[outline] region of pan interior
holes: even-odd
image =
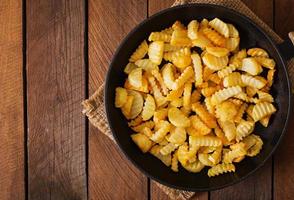
[[[127,157],[140,169],[148,176],[160,182],[169,186],[187,190],[198,191],[211,190],[220,188],[230,185],[239,181],[246,177],[262,165],[268,159],[280,140],[286,126],[290,107],[289,85],[288,78],[284,63],[276,47],[268,37],[255,25],[251,21],[235,12],[226,8],[218,6],[203,4],[192,5],[192,4],[168,9],[157,14],[144,21],[139,25],[127,36],[118,49],[113,59],[108,72],[105,90],[105,103],[108,121],[118,144]],[[123,71],[131,54],[143,40],[147,38],[152,31],[159,31],[172,25],[174,21],[179,20],[186,25],[190,20],[197,19],[198,21],[204,18],[211,19],[217,17],[228,23],[235,25],[239,32],[241,40],[240,47],[243,48],[260,47],[266,49],[269,53],[271,58],[275,59],[277,66],[277,71],[271,92],[275,100],[275,105],[278,110],[272,117],[268,128],[264,128],[258,123],[254,132],[262,137],[264,144],[262,151],[258,156],[251,158],[247,158],[240,163],[236,164],[236,172],[226,174],[211,178],[207,177],[207,168],[196,174],[190,173],[180,168],[179,172],[175,173],[167,167],[156,158],[148,154],[143,154],[132,141],[130,137],[132,130],[128,127],[127,122],[119,109],[114,107],[114,100],[115,88],[123,85],[126,76]]]

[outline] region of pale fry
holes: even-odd
[[[202,84],[203,82],[203,68],[200,56],[198,55],[200,54],[194,53],[191,56],[194,70],[195,74],[194,77],[195,75],[195,85],[196,87]]]
[[[148,45],[146,41],[147,40],[144,40],[135,51],[131,56],[129,60],[130,62],[134,62],[143,58],[147,53],[148,49]]]
[[[184,113],[177,108],[173,107],[168,110],[168,117],[169,121],[175,126],[178,127],[188,127],[190,126],[190,122],[189,118],[186,117]]]
[[[145,121],[150,119],[154,114],[156,107],[155,101],[153,97],[154,96],[152,96],[148,94],[145,101],[143,108],[142,115],[142,119]]]
[[[217,123],[215,117],[206,110],[205,106],[201,105],[203,104],[198,103],[194,103],[193,105],[192,103],[192,109],[201,119],[209,128],[213,128],[217,127]]]
[[[154,42],[153,42],[149,45],[148,54],[150,60],[157,65],[160,65],[163,57],[164,46],[164,42],[162,41],[156,41]]]
[[[128,94],[126,89],[121,87],[117,87],[115,91],[115,107],[119,108],[123,107],[126,102],[127,102],[127,98]]]
[[[182,73],[179,78],[176,79],[173,85],[173,90],[175,90],[183,86],[190,78],[194,76],[194,72],[192,67],[190,66],[188,66]]]

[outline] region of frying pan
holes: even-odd
[[[174,7],[164,10],[152,16],[141,23],[127,35],[117,50],[113,58],[107,74],[105,89],[105,107],[109,124],[115,139],[121,149],[129,160],[147,176],[165,185],[179,189],[194,191],[206,191],[218,189],[234,184],[243,180],[263,165],[268,160],[275,150],[280,142],[286,130],[290,113],[291,105],[291,98],[289,78],[286,68],[285,61],[294,55],[294,48],[288,40],[282,44],[275,44],[271,39],[264,31],[248,18],[233,10],[221,6],[206,4],[188,4]],[[260,135],[264,142],[263,149],[256,157],[244,159],[242,162],[236,164],[236,172],[225,174],[211,178],[207,177],[207,168],[196,174],[188,172],[180,167],[179,173],[175,173],[163,164],[160,160],[149,154],[143,154],[133,142],[130,136],[133,131],[128,127],[127,122],[120,110],[114,107],[115,88],[123,85],[126,76],[123,71],[124,67],[128,63],[128,59],[132,53],[143,40],[147,38],[152,31],[158,31],[171,26],[175,20],[179,20],[186,24],[191,20],[195,19],[200,20],[204,18],[211,19],[218,17],[226,22],[234,24],[239,31],[241,40],[240,45],[241,48],[261,47],[267,50],[272,58],[276,61],[277,67],[277,71],[272,89],[272,93],[274,97],[276,106],[278,110],[271,119],[268,129],[256,124],[255,133]]]

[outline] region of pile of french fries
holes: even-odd
[[[173,171],[178,172],[180,163],[183,168],[194,173],[200,172],[206,166],[210,167],[207,172],[209,177],[235,171],[234,163],[240,162],[247,156],[251,157],[255,156],[261,151],[263,142],[260,136],[254,132],[255,123],[259,122],[263,127],[268,127],[271,115],[277,111],[273,104],[274,100],[270,93],[270,89],[273,83],[275,71],[275,62],[263,48],[239,49],[240,38],[238,30],[231,24],[226,23],[217,18],[210,21],[203,19],[200,23],[194,19],[186,26],[177,20],[171,27],[158,32],[153,32],[149,35],[148,42],[144,40],[132,54],[124,71],[128,76],[123,86],[115,89],[115,106],[121,109],[123,115],[129,120],[128,125],[136,133],[131,133],[131,137],[134,142],[144,153],[149,152],[163,162],[166,166],[170,166]]]

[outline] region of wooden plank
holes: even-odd
[[[293,141],[294,137],[291,131],[294,127],[294,121],[293,116],[289,123],[288,131],[285,135],[285,137],[280,145],[280,146],[275,154],[274,159],[274,199],[294,199],[294,190],[293,192],[294,184],[294,177],[293,173],[294,163],[293,157],[294,147]],[[278,34],[284,38],[286,38],[288,33],[289,32],[294,30],[294,2],[290,0],[280,0],[275,2],[275,29]]]
[[[248,178],[240,183],[217,191],[211,192],[211,199],[223,200],[232,199],[238,199],[242,200],[251,199],[271,199],[272,195],[271,196],[272,184],[272,158],[260,170],[253,175]],[[268,23],[271,27],[273,23],[273,0],[262,0],[258,1],[244,0],[242,1],[259,16],[263,20]]]
[[[23,90],[23,61],[22,46],[23,42],[22,37],[22,0],[2,0],[0,6],[0,86],[0,99],[1,103],[0,110],[0,131],[1,135],[0,144],[0,187],[1,199],[13,200],[14,199],[25,199],[24,166],[24,127]]]
[[[85,79],[84,44],[85,14],[84,1],[76,0],[45,0],[41,1],[27,0],[26,4],[27,16],[27,50],[28,114],[28,173],[29,199],[87,199],[86,159],[85,138],[85,119],[81,112],[81,102],[85,97]]]
[[[293,18],[294,14],[293,15],[294,9],[294,4],[293,0],[280,0],[275,2],[275,31],[283,38],[287,38],[289,32],[294,30],[294,22]]]
[[[164,9],[171,7],[171,6],[174,2],[174,0],[149,0],[148,16],[150,16]],[[161,189],[157,187],[155,182],[153,181],[151,181],[150,191],[151,195],[151,199],[157,200],[156,199],[166,200],[170,199]],[[206,192],[202,192],[204,193],[196,193],[194,197],[192,197],[192,200],[194,199],[201,200],[207,200],[208,198],[208,193]]]
[[[117,47],[125,35],[137,24],[146,18],[147,6],[147,1],[143,0],[130,0],[119,3],[115,0],[103,0],[97,1],[93,0],[89,0],[89,89],[91,94],[103,83],[108,66]],[[90,126],[89,141],[89,199],[147,199],[148,191],[147,178],[137,169],[130,163],[116,145],[95,127]]]
[[[148,16],[150,16],[162,10],[170,7],[174,4],[175,0],[149,0],[148,9]]]
[[[255,14],[267,24],[271,27],[273,27],[274,18],[273,15],[273,4],[274,0],[261,0],[257,1],[247,0],[242,0]]]

